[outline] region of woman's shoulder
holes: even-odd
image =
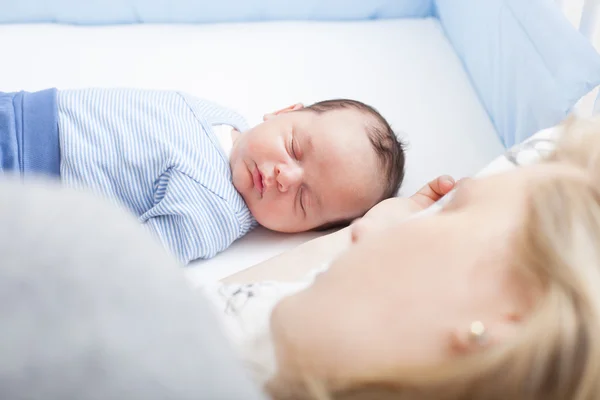
[[[293,282],[271,281],[263,281],[245,284],[216,282],[203,285],[201,289],[213,306],[227,333],[235,341],[243,341],[248,337],[256,334],[263,330],[268,329],[270,315],[273,309],[280,300],[310,286],[316,275],[321,272],[324,268],[314,268],[301,281]]]

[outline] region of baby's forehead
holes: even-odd
[[[355,218],[363,214],[379,200],[383,194],[385,182],[384,172],[378,163],[366,162],[360,159],[352,158],[330,157],[327,161],[327,166],[315,169],[319,172],[314,175],[311,184],[321,193],[326,213],[335,214],[335,219]]]
[[[385,179],[385,173],[378,154],[370,137],[369,124],[373,122],[359,110],[348,110],[344,109],[325,112],[317,115],[304,133],[305,140],[299,135],[300,146],[305,143],[310,149],[305,160],[307,172],[311,175],[312,184],[317,186],[324,196],[333,198],[334,206],[340,208],[350,207],[358,212],[357,207],[361,209],[372,205],[375,198],[380,199]]]
[[[347,109],[328,111],[314,116],[307,128],[309,136],[312,141],[318,142],[320,146],[333,147],[342,143],[356,143],[357,145],[352,149],[355,154],[370,152],[374,151],[373,146],[372,130],[373,123],[372,118],[357,110],[348,110]]]
[[[373,164],[377,164],[378,157],[368,120],[361,118],[344,117],[344,113],[340,112],[333,118],[327,118],[327,113],[334,115],[336,112],[330,111],[317,119],[316,123],[309,127],[306,133],[307,140],[314,149],[321,157],[338,165],[351,165],[357,163],[370,163],[369,167],[373,167]]]

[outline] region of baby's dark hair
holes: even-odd
[[[404,146],[403,142],[398,138],[385,118],[374,108],[359,101],[346,99],[335,99],[318,102],[306,107],[305,110],[311,110],[319,114],[335,110],[353,109],[362,113],[371,118],[371,121],[366,123],[366,131],[373,148],[378,157],[382,169],[385,175],[384,180],[385,184],[383,193],[378,202],[394,196],[398,191],[402,183],[404,176],[405,159]]]

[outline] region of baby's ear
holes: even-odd
[[[263,117],[263,121],[266,121],[272,118],[277,115],[288,112],[292,111],[296,111],[304,108],[303,104],[299,103],[297,103],[282,109],[276,111],[272,113],[265,114]]]

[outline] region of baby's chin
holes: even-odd
[[[289,226],[277,221],[273,221],[273,219],[269,217],[265,218],[256,217],[256,215],[252,214],[258,223],[262,226],[272,231],[284,233],[298,233],[304,231],[293,226]]]
[[[252,204],[247,203],[253,216],[260,225],[272,231],[284,233],[299,233],[308,230],[298,226],[298,224],[291,221],[286,221],[286,219],[279,215],[275,215],[268,210],[261,206],[257,207],[253,207]]]

